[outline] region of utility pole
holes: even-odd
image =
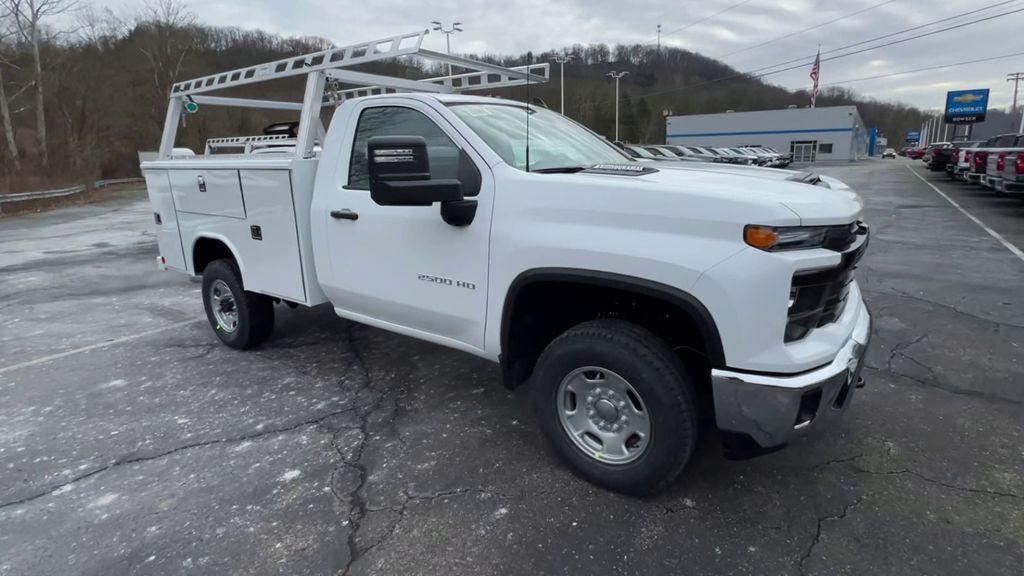
[[[565,92],[564,87],[564,64],[572,60],[574,56],[563,51],[562,53],[549,59],[560,64],[560,113],[564,115],[564,96]]]
[[[622,77],[628,74],[628,71],[619,72],[615,71],[611,71],[605,75],[615,79],[615,141],[619,141],[619,82]]]
[[[660,55],[660,40],[661,36],[662,26],[663,25],[659,24],[657,26],[657,51]]]
[[[1024,81],[1024,72],[1018,72],[1007,75],[1007,82],[1014,82],[1013,102],[1011,110],[1011,116],[1018,112],[1018,86],[1021,81]],[[1024,110],[1021,110],[1021,121],[1018,133],[1024,134]]]
[[[434,26],[433,30],[440,32],[446,36],[446,51],[449,56],[451,55],[451,51],[450,38],[454,33],[464,31],[460,27],[462,23],[460,22],[454,22],[450,28],[445,28],[440,21],[433,21]],[[448,67],[448,74],[449,78],[452,77],[452,66],[449,62]]]

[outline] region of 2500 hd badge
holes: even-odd
[[[426,274],[418,274],[417,278],[422,281],[448,286],[454,286],[473,290],[477,289],[475,283],[458,280]]]

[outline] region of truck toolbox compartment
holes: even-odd
[[[169,180],[167,170],[145,170],[143,173],[152,210],[157,229],[156,233],[160,254],[166,266],[179,270],[184,271],[186,267],[176,210]]]
[[[242,219],[246,217],[238,170],[212,170],[176,169],[169,171],[170,181],[175,203],[179,211],[205,215],[229,217]]]
[[[306,296],[290,174],[289,170],[241,170],[239,173],[244,192],[247,216],[244,228],[235,236],[243,238],[238,247],[246,266],[246,275],[259,291],[298,302],[306,302]]]

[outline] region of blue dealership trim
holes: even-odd
[[[725,132],[713,133],[694,133],[672,134],[667,135],[668,138],[685,137],[704,137],[727,136],[750,135],[790,134],[833,132],[853,132],[853,127],[848,128],[828,128],[810,129],[788,130],[758,131]]]

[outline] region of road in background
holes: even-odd
[[[688,472],[667,494],[645,500],[620,496],[583,483],[558,464],[537,429],[523,391],[504,391],[496,366],[467,355],[342,320],[325,308],[291,311],[279,306],[277,335],[260,351],[241,353],[223,347],[204,322],[198,285],[179,275],[156,271],[150,210],[142,198],[0,220],[0,574],[350,573],[355,574],[689,573],[708,574],[1019,574],[1024,566],[1024,351],[1024,263],[915,177],[902,160],[819,167],[864,193],[873,240],[858,274],[876,321],[863,390],[858,390],[847,416],[830,431],[745,463],[724,460],[713,433],[708,431]],[[966,208],[1020,247],[1024,206],[927,175]]]

